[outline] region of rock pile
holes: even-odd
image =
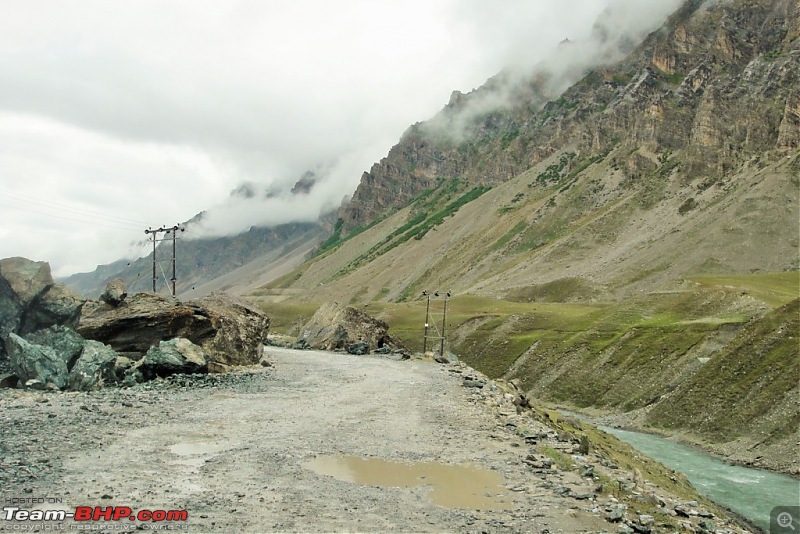
[[[0,260],[0,359],[6,353],[5,344],[7,337],[13,332],[22,335],[55,325],[76,326],[84,300],[82,297],[65,286],[54,282],[48,263],[32,261],[24,258],[15,257]]]
[[[257,364],[261,359],[269,325],[269,317],[242,301],[223,293],[216,293],[194,301],[184,302],[154,294],[141,293],[128,298],[127,288],[122,280],[111,281],[99,301],[86,300],[62,285],[54,283],[47,263],[18,258],[0,259],[0,385],[38,389],[90,391],[111,384],[127,385],[173,374],[189,374],[225,370],[231,366]]]

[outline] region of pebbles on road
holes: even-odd
[[[224,375],[176,376],[127,388],[85,393],[59,393],[0,389],[0,478],[4,499],[52,498],[68,511],[77,506],[127,506],[134,510],[187,510],[189,531],[314,532],[348,531],[457,532],[656,532],[680,530],[702,532],[701,521],[712,521],[702,507],[658,492],[623,470],[591,454],[581,455],[580,445],[515,406],[515,396],[463,364],[443,366],[419,360],[397,361],[378,356],[359,356],[268,347],[272,367],[255,366]],[[482,501],[483,510],[442,506],[435,477],[453,471],[447,465],[498,475],[499,485],[480,487]],[[388,465],[407,473],[405,466],[446,466],[416,473],[419,483],[398,484],[380,474],[360,484],[354,473],[334,473],[312,468],[325,458],[370,458],[369,465]],[[724,517],[706,525],[718,532],[743,532]],[[473,476],[461,474],[463,481],[445,491],[469,494]],[[675,509],[700,511],[705,515],[677,516]],[[656,513],[638,514],[636,501]],[[570,460],[564,466],[552,458]],[[28,507],[46,509],[45,503]]]

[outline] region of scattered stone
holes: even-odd
[[[19,380],[17,374],[4,373],[0,375],[0,388],[14,388],[18,386]]]
[[[688,518],[692,516],[697,514],[694,510],[689,510],[683,506],[677,504],[674,508],[674,512],[679,516]]]
[[[376,354],[386,355],[392,353],[392,348],[387,345],[378,348],[373,351]]]
[[[133,366],[141,373],[146,381],[156,377],[164,377],[175,374],[191,374],[208,372],[208,354],[199,346],[184,338],[178,338],[167,341],[161,341],[158,347],[151,347],[142,359]]]
[[[230,366],[217,362],[213,361],[209,361],[207,365],[207,372],[210,374],[219,374],[228,373],[234,371],[234,367]],[[264,359],[260,363],[263,367],[266,362],[269,365]]]
[[[712,521],[704,520],[698,523],[698,528],[701,533],[716,533],[716,526]]]
[[[97,341],[86,341],[83,352],[69,374],[69,389],[80,391],[90,391],[102,388],[107,383],[114,384],[116,380],[115,367],[118,355],[112,348]]]
[[[115,362],[114,367],[114,372],[117,382],[123,382],[126,376],[134,365],[134,361],[124,356],[118,356]]]
[[[100,300],[114,307],[118,306],[128,297],[128,287],[124,280],[118,278],[109,282],[106,287],[104,292],[100,295]]]
[[[483,381],[469,378],[465,378],[463,382],[463,386],[469,388],[478,388],[480,389],[482,388],[487,384]]]
[[[357,342],[355,343],[351,343],[346,346],[346,350],[349,354],[360,355],[365,355],[369,353],[371,347],[367,343],[363,342]]]
[[[613,523],[622,521],[624,514],[625,506],[621,504],[617,504],[610,506],[606,509],[607,511],[605,518],[608,521]]]

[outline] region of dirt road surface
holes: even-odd
[[[54,393],[0,389],[1,446],[0,477],[5,508],[74,510],[76,506],[129,507],[133,510],[187,510],[186,522],[109,521],[63,522],[67,530],[94,525],[94,530],[121,531],[131,528],[237,532],[598,532],[616,529],[602,517],[604,502],[577,499],[573,496],[592,491],[593,481],[568,472],[536,474],[522,462],[530,448],[514,429],[515,414],[488,405],[477,389],[462,386],[467,370],[418,361],[396,361],[380,356],[355,356],[269,347],[265,351],[274,366],[200,378],[162,380],[125,389],[108,389],[92,393]],[[498,476],[499,485],[475,490],[490,504],[481,510],[458,506],[459,498],[475,492],[471,478],[453,471],[454,480],[442,482],[438,464],[484,470]],[[410,466],[422,461],[418,483],[405,486],[381,480],[381,466]],[[361,465],[379,480],[361,485],[336,462],[336,457],[373,459]],[[448,493],[455,499],[455,507],[438,505]],[[5,520],[0,525],[25,524],[32,528],[38,523]]]

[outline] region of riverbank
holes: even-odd
[[[620,413],[594,408],[583,408],[561,403],[557,404],[542,403],[555,409],[584,416],[593,424],[654,435],[697,449],[727,463],[744,467],[761,469],[780,474],[790,476],[800,481],[800,437],[794,447],[786,441],[768,457],[752,455],[752,451],[754,438],[743,438],[723,443],[713,443],[702,437],[685,430],[669,431],[646,424],[650,407]]]
[[[619,418],[607,418],[616,422],[615,426],[605,426],[603,417],[591,416],[571,409],[566,411],[563,406],[558,408],[559,412],[593,424],[630,444],[645,454],[686,475],[698,491],[730,511],[740,516],[758,528],[766,531],[770,526],[770,512],[777,506],[795,506],[800,500],[800,481],[795,477],[766,470],[735,464],[718,455],[713,455],[691,443],[682,442],[674,436],[670,437],[662,434],[620,428]]]

